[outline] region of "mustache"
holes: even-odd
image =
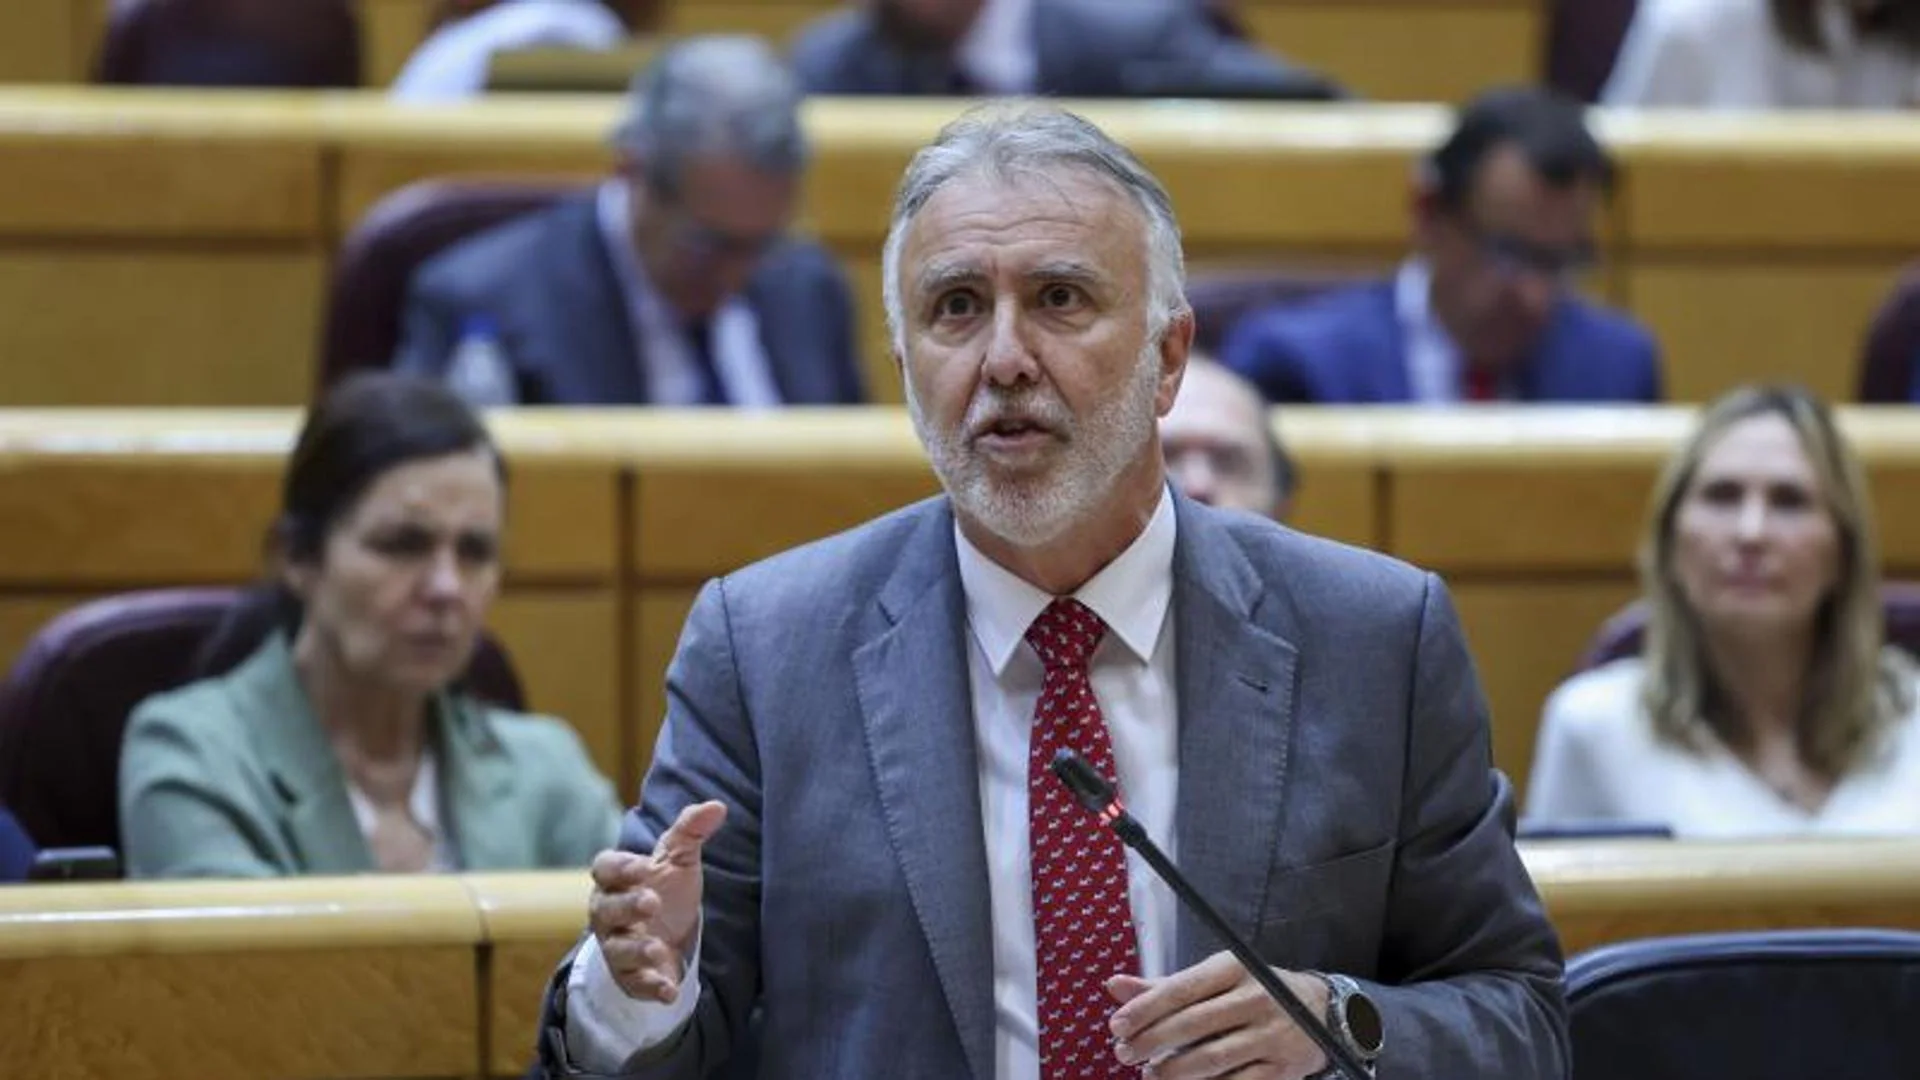
[[[1070,430],[1073,415],[1063,400],[1049,393],[1030,389],[1011,393],[991,389],[975,397],[968,410],[963,429],[969,438],[980,437],[998,425],[1012,423],[1024,424],[1057,434]]]

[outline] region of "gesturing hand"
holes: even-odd
[[[711,801],[688,806],[659,839],[651,856],[616,850],[602,851],[590,868],[594,885],[589,904],[589,923],[615,982],[632,998],[668,1004],[676,999],[700,917],[703,883],[701,856],[703,845],[725,823],[726,805]]]

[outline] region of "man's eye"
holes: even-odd
[[[943,295],[936,303],[937,314],[942,318],[963,317],[975,313],[977,306],[975,299],[970,293],[954,292]]]
[[[1080,291],[1069,285],[1057,284],[1046,287],[1042,292],[1041,299],[1045,306],[1054,308],[1075,306],[1081,301]]]

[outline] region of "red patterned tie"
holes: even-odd
[[[1076,804],[1048,768],[1058,750],[1072,749],[1110,781],[1117,780],[1110,737],[1089,681],[1088,660],[1107,630],[1101,618],[1076,600],[1055,600],[1033,623],[1025,637],[1046,668],[1030,744],[1029,773],[1029,818],[1037,957],[1038,1030],[1042,1080],[1137,1078],[1140,1070],[1121,1065],[1113,1053],[1107,1022],[1115,1006],[1102,984],[1115,973],[1139,974],[1138,948],[1127,891],[1128,877],[1123,845],[1098,820]]]

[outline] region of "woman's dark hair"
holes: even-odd
[[[485,448],[492,456],[503,485],[506,479],[504,462],[480,418],[457,396],[436,380],[379,371],[355,374],[341,381],[308,413],[283,477],[280,514],[267,532],[266,546],[276,569],[281,563],[317,563],[335,526],[354,509],[368,488],[392,469],[411,462]],[[203,642],[191,667],[194,677],[218,676],[235,666],[277,630],[295,631],[302,616],[301,603],[275,574],[240,601]]]
[[[1912,52],[1920,53],[1920,0],[1886,0],[1877,8],[1857,16],[1848,14],[1854,21],[1861,39],[1890,42]],[[1824,0],[1771,0],[1770,6],[1775,28],[1786,40],[1800,50],[1817,55],[1827,55],[1829,46],[1820,26],[1820,10]]]

